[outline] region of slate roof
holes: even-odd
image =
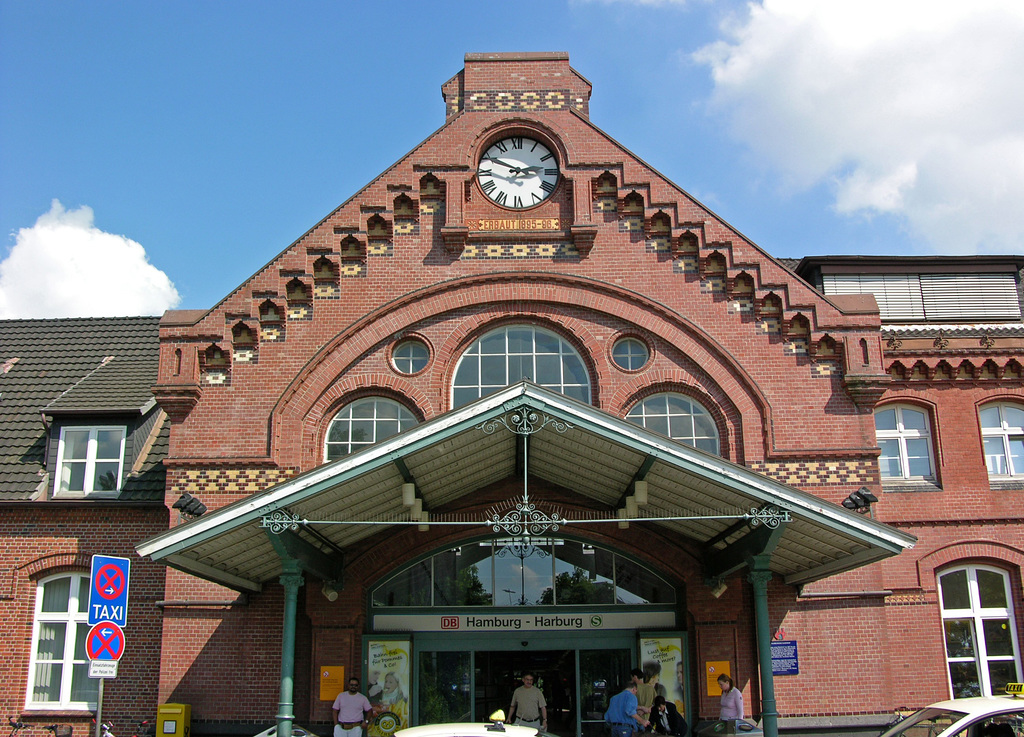
[[[43,479],[47,433],[41,415],[71,415],[140,414],[154,406],[150,387],[156,384],[159,346],[158,317],[130,317],[122,318],[75,318],[36,320],[0,320],[0,502],[33,499]],[[147,453],[136,462],[135,474],[127,474],[120,499],[151,500],[163,499],[164,477],[162,461],[167,454],[168,423],[158,420],[153,425]]]

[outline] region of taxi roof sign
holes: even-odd
[[[1024,694],[1024,683],[1007,683],[1005,687],[1007,694],[1019,695]]]

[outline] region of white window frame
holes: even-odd
[[[79,642],[79,636],[84,638],[88,630],[88,611],[89,577],[87,573],[65,573],[41,579],[37,584],[34,611],[28,683],[26,690],[25,710],[95,710],[96,701],[72,701],[72,689],[74,666],[87,668],[89,662],[85,655],[85,642]],[[39,645],[42,626],[47,623],[65,624],[65,636],[62,658],[49,660],[39,658]],[[60,695],[58,701],[36,701],[34,695],[34,687],[41,668],[46,668],[49,664],[61,666]],[[68,607],[65,612],[42,612],[44,587],[61,579],[70,579]],[[84,657],[76,659],[76,649]],[[95,682],[86,676],[86,682]]]
[[[721,455],[721,439],[713,415],[699,402],[684,394],[676,392],[663,392],[646,397],[632,406],[626,413],[625,418],[634,424],[657,431],[648,425],[648,417],[665,417],[669,430],[666,435],[674,440],[716,455]],[[707,440],[711,437],[703,435],[698,437],[694,429],[697,418],[710,424],[714,431],[714,449],[703,448],[698,445],[698,440]],[[693,412],[676,412],[670,406],[669,399],[681,400],[692,408]],[[682,420],[689,428],[688,432],[672,432],[673,420]]]
[[[944,569],[936,574],[939,603],[943,624],[943,653],[947,663],[946,673],[951,697],[953,693],[953,686],[948,664],[958,662],[973,662],[971,657],[949,657],[945,639],[945,621],[950,620],[968,620],[972,622],[975,651],[973,659],[979,678],[979,687],[983,696],[1003,695],[993,694],[987,664],[995,661],[1014,662],[1018,681],[1022,674],[1021,660],[1009,573],[1003,569],[982,565],[967,565]],[[993,619],[1008,619],[1013,653],[1009,656],[988,656],[983,621]],[[966,570],[970,603],[970,608],[945,609],[942,593],[942,577]],[[1000,575],[1003,582],[1005,607],[981,607],[977,576],[980,570]]]
[[[400,373],[406,375],[414,375],[426,368],[430,359],[430,350],[424,342],[417,338],[411,338],[400,341],[394,348],[391,357],[393,367]]]
[[[878,430],[876,425],[876,440],[897,440],[901,476],[882,474],[882,481],[914,481],[919,480],[934,481],[936,467],[934,443],[931,429],[932,421],[931,415],[926,409],[912,405],[888,404],[876,408],[875,414],[876,424],[878,414],[895,409],[897,426],[895,430]],[[907,440],[924,440],[928,451],[929,474],[925,475],[910,475],[910,458],[907,444]],[[910,411],[922,415],[925,420],[925,431],[906,427],[903,418],[903,411]],[[882,472],[882,467],[880,462],[880,472]]]
[[[1010,426],[1006,418],[1005,408],[1012,408],[1017,410],[1024,411],[1021,405],[1010,402],[999,402],[995,403],[989,403],[979,408],[979,424],[981,428],[986,467],[990,476],[1003,478],[1018,477],[1024,476],[1024,462],[1019,469],[1014,463],[1010,445],[1011,440],[1019,440],[1024,438],[1024,427]],[[986,442],[993,439],[1000,439],[1002,447],[1002,458],[1005,462],[1008,473],[993,472],[987,447]],[[997,409],[999,419],[999,428],[986,428],[981,424],[980,413],[991,409]]]
[[[591,376],[583,357],[571,343],[557,333],[537,326],[520,324],[511,324],[488,331],[472,342],[459,358],[453,373],[450,396],[453,407],[458,407],[494,393],[520,380],[518,373],[511,365],[515,359],[529,364],[528,378],[535,383],[588,404],[592,403]],[[510,331],[527,331],[531,337],[531,349],[517,352],[508,350]],[[502,356],[504,360],[500,378],[485,381],[483,376],[485,359]],[[504,351],[500,353],[483,353],[483,345],[499,335],[504,339]],[[558,358],[558,376],[551,375],[539,376],[539,364],[549,364],[553,356]],[[537,335],[555,340],[557,345],[557,352],[538,350]],[[574,377],[567,369],[570,362],[578,363],[581,377]]]
[[[57,467],[54,473],[53,486],[54,496],[113,496],[121,491],[121,485],[124,481],[124,448],[128,433],[125,425],[65,425],[60,430],[60,441],[57,445]],[[61,480],[64,475],[65,466],[71,463],[65,460],[65,433],[88,431],[89,437],[86,451],[84,489],[61,489]],[[120,432],[121,440],[117,460],[117,483],[113,489],[96,489],[96,461],[103,463],[113,462],[114,458],[97,458],[97,434],[105,431]]]
[[[411,428],[419,423],[415,415],[403,404],[391,398],[378,396],[370,396],[356,399],[344,405],[329,422],[324,438],[322,457],[325,462],[338,460]],[[372,422],[372,437],[366,441],[353,441],[352,436],[352,425],[362,421]],[[332,428],[338,423],[348,423],[348,441],[330,441]],[[398,421],[398,433],[380,434],[379,423],[385,422],[392,423]],[[397,408],[396,417],[380,417],[379,407],[383,404]],[[353,409],[372,403],[372,412],[368,415],[353,418]],[[332,446],[347,447],[346,452],[329,459],[329,452]]]
[[[625,371],[639,371],[650,361],[650,351],[645,343],[637,338],[629,336],[617,340],[613,346],[612,353],[612,359],[616,366]]]

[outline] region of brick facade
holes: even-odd
[[[168,499],[192,490],[216,506],[321,463],[326,425],[342,406],[363,395],[394,397],[422,421],[452,409],[450,389],[457,359],[487,328],[525,322],[550,329],[574,345],[590,371],[594,406],[620,416],[644,396],[669,389],[698,399],[714,416],[725,457],[837,504],[862,485],[881,497],[873,514],[920,537],[917,548],[891,560],[807,586],[804,591],[771,583],[772,627],[799,641],[801,675],[775,679],[782,716],[852,718],[943,699],[948,692],[933,569],[942,565],[988,560],[1012,573],[1019,615],[1024,502],[989,487],[976,419],[979,403],[1022,394],[1019,339],[1002,340],[991,368],[976,351],[968,367],[950,358],[948,376],[934,347],[918,369],[883,343],[878,313],[871,299],[826,298],[589,123],[589,87],[561,55],[467,55],[466,69],[443,86],[448,115],[443,127],[325,218],[209,312],[165,315],[161,334],[160,401],[174,420]],[[190,700],[199,719],[258,720],[276,699],[274,669],[256,643],[271,645],[279,623],[273,615],[281,589],[273,584],[248,604],[196,618],[165,619],[164,642],[161,699]],[[717,701],[704,692],[700,663],[731,660],[754,714],[760,697],[750,589],[738,576],[717,600],[702,582],[699,550],[675,540],[676,559],[649,560],[649,545],[635,529],[594,532],[593,537],[670,575],[687,597],[678,622],[689,631],[697,712],[713,716]],[[314,689],[318,662],[359,662],[368,588],[405,561],[458,541],[460,533],[402,531],[346,553],[346,583],[338,602],[328,603],[308,581],[302,603],[298,668]],[[560,160],[562,179],[549,200],[524,214],[504,210],[482,195],[474,176],[479,151],[507,134],[543,139]],[[879,399],[913,402],[935,414],[939,483],[930,491],[882,490],[872,409]],[[429,364],[413,376],[395,372],[390,353],[399,340],[413,335],[428,346]],[[646,344],[652,361],[639,372],[623,371],[611,359],[611,346],[626,335]],[[329,704],[309,699],[296,712],[301,723],[329,720]],[[227,651],[235,667],[195,668],[205,657]],[[167,587],[183,597],[190,583],[172,574]],[[233,634],[243,628],[255,645],[243,652]],[[214,693],[215,683],[233,694],[230,708]],[[582,503],[552,488],[560,504]],[[842,684],[856,683],[856,700]]]
[[[362,396],[397,399],[421,422],[450,411],[455,364],[473,341],[495,326],[530,323],[558,334],[580,354],[590,376],[593,405],[619,417],[648,395],[672,390],[706,406],[718,429],[722,457],[837,504],[863,485],[881,498],[870,514],[919,537],[917,547],[894,558],[798,588],[775,578],[770,586],[771,629],[800,643],[800,675],[775,678],[779,711],[784,719],[851,721],[949,696],[935,571],[967,563],[988,563],[1010,573],[1018,642],[1024,642],[1021,572],[1024,556],[1024,498],[989,482],[976,416],[981,403],[1024,399],[1023,340],[1001,335],[972,347],[887,341],[872,298],[825,296],[589,123],[590,84],[569,67],[567,54],[468,55],[463,70],[441,87],[448,118],[439,130],[328,215],[209,311],[169,312],[161,321],[159,379],[153,392],[172,422],[165,498],[168,505],[187,491],[215,511],[322,465],[327,425],[341,407]],[[150,690],[162,701],[190,703],[198,734],[240,733],[271,721],[278,698],[283,588],[271,580],[260,593],[244,595],[169,569],[164,580],[144,562],[139,565],[167,605],[142,621],[159,646],[159,682],[153,650],[145,653],[147,672],[133,698],[113,688],[120,710],[151,707]],[[717,699],[705,693],[703,663],[726,659],[745,694],[748,715],[759,714],[760,689],[751,587],[738,573],[718,599],[704,582],[700,546],[636,523],[626,530],[609,525],[579,534],[655,569],[679,589],[677,628],[688,632],[695,717],[717,715]],[[316,698],[320,665],[339,662],[359,674],[370,588],[406,562],[461,543],[465,530],[438,527],[425,534],[405,526],[346,548],[344,586],[333,603],[320,595],[320,581],[307,576],[298,603],[295,712],[297,723],[327,728],[331,705]],[[479,152],[509,134],[540,138],[557,155],[562,177],[548,201],[522,213],[500,208],[483,195],[475,176]],[[937,464],[936,484],[911,489],[881,483],[872,409],[891,400],[925,408],[932,418]],[[511,478],[453,502],[440,512],[478,514],[520,489],[521,479]],[[430,351],[425,369],[407,375],[396,370],[391,351],[407,337],[417,337]],[[642,341],[652,358],[641,370],[623,370],[612,360],[611,347],[624,336]],[[9,588],[24,595],[42,548],[19,554]],[[540,485],[535,494],[570,510],[587,511],[588,500],[569,490]],[[131,543],[157,532],[151,521],[131,527]],[[61,540],[55,548],[73,554],[76,546]]]

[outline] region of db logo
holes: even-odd
[[[456,616],[442,616],[440,623],[441,629],[459,629],[459,618]]]

